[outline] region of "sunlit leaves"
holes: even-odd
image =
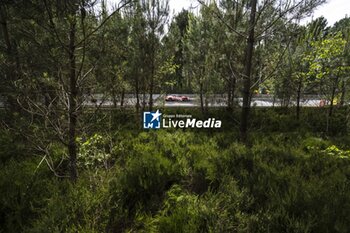
[[[312,51],[308,55],[304,57],[303,62],[307,62],[310,63],[310,67],[308,75],[312,76],[313,75],[320,79],[334,75],[339,75],[347,69],[343,66],[342,57],[344,52],[346,41],[342,38],[340,32],[334,36],[331,36],[322,40],[311,42]]]

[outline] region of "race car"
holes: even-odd
[[[165,97],[165,101],[176,101],[181,102],[190,101],[190,98],[186,96],[172,95],[168,95]]]

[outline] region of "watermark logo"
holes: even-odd
[[[205,120],[202,120],[194,118],[190,115],[177,114],[171,115],[160,113],[158,109],[156,112],[143,112],[143,129],[149,129],[172,128],[221,128],[222,122],[214,118],[209,118]]]
[[[144,129],[159,129],[161,126],[161,117],[162,113],[158,112],[160,111],[158,110],[155,112],[144,112],[143,115],[143,125]]]

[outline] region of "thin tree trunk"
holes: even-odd
[[[136,107],[137,117],[139,114],[140,105],[139,90],[139,79],[140,78],[136,77],[135,82],[136,102]]]
[[[250,105],[250,100],[249,102],[250,94],[251,77],[252,61],[253,53],[254,49],[255,35],[255,18],[256,12],[257,0],[251,0],[251,8],[249,24],[249,35],[247,40],[247,44],[245,56],[245,60],[243,86],[243,103],[241,116],[240,131],[240,135],[242,142],[247,143],[247,134],[249,117]]]
[[[345,81],[343,79],[341,86],[341,96],[339,105],[342,106],[344,106],[345,101],[346,89]]]
[[[150,82],[149,105],[149,111],[152,111],[153,105],[153,94],[154,84],[155,66],[155,33],[155,29],[152,29],[152,33],[151,56],[151,73]]]
[[[296,117],[299,122],[300,116],[300,101],[301,95],[302,81],[300,77],[298,84],[297,93],[297,102],[296,113]]]
[[[149,111],[152,111],[153,107],[153,89],[154,81],[153,74],[152,74],[150,86],[149,101]]]
[[[235,90],[236,86],[236,77],[233,77],[231,91],[232,91],[231,95],[231,99],[232,107],[234,106]]]
[[[125,89],[123,87],[121,94],[121,98],[120,107],[122,108],[124,105]]]
[[[70,162],[70,178],[75,182],[77,178],[77,151],[76,138],[77,116],[77,99],[78,93],[76,71],[75,43],[76,31],[76,20],[70,24],[69,45],[69,85],[70,89],[69,98],[69,135],[68,150]]]
[[[146,81],[144,76],[143,74],[142,81],[142,88],[141,93],[142,91],[141,95],[142,93],[142,111],[145,111],[146,103],[146,88],[147,90]]]
[[[203,85],[204,84],[200,83],[200,101],[202,114],[204,114],[204,104],[203,89]]]
[[[153,96],[154,80],[154,62],[152,58],[151,77],[150,84],[149,103],[149,111],[152,111],[153,105]]]
[[[337,77],[333,83],[331,96],[330,103],[330,104],[327,120],[327,125],[326,132],[328,133],[331,126],[333,111],[334,105],[333,101],[334,103],[335,94],[338,82],[338,78]]]
[[[231,75],[228,81],[228,91],[227,104],[227,108],[230,112],[233,108],[234,102],[235,86],[235,82],[236,82],[234,75]]]
[[[336,91],[338,84],[338,77],[336,77],[334,82],[333,84],[331,96],[331,101],[329,111],[329,117],[331,117],[333,113],[334,102]]]
[[[2,32],[6,47],[8,55],[9,54],[11,54],[12,50],[12,48],[9,34],[7,25],[7,21],[4,7],[0,3],[0,21],[2,29]]]
[[[117,102],[116,93],[113,87],[112,91],[112,95],[113,103],[114,108],[117,108]]]
[[[332,102],[334,102],[335,94],[335,84],[332,88],[332,90],[330,102],[329,112],[328,114],[330,118],[332,116],[334,103]]]
[[[5,81],[8,82],[7,94],[5,92],[6,100],[5,106],[8,106],[10,111],[19,111],[18,106],[15,99],[12,94],[13,90],[13,82],[16,81],[16,78],[19,67],[19,60],[17,56],[15,59],[15,51],[14,47],[11,42],[10,35],[8,30],[8,26],[6,13],[4,5],[3,4],[5,3],[0,3],[0,21],[3,38],[6,46],[6,50],[7,58],[9,61],[10,67],[6,69],[8,70],[6,72],[8,80]]]
[[[227,110],[230,111],[232,110],[232,101],[231,103],[232,98],[231,96],[232,92],[231,88],[232,84],[231,84],[232,82],[231,77],[228,81],[228,88],[227,92],[228,90],[227,105]]]
[[[145,111],[146,105],[146,95],[145,90],[143,90],[142,97],[142,111]]]

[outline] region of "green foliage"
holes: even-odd
[[[341,57],[344,53],[344,50],[346,42],[342,37],[343,36],[339,33],[334,36],[320,41],[312,42],[311,45],[313,49],[311,55],[303,57],[305,62],[310,62],[310,67],[309,74],[310,76],[315,75],[319,79],[327,77],[334,75],[339,75],[347,69],[341,63]]]
[[[219,192],[209,192],[202,196],[195,195],[188,192],[178,185],[174,185],[167,193],[161,209],[153,218],[149,216],[142,216],[136,220],[137,222],[141,220],[143,221],[141,232],[166,232],[170,233],[183,232],[227,232],[234,231],[241,227],[243,228],[244,223],[238,227],[239,221],[244,219],[244,215],[238,210],[244,206],[249,205],[250,199],[246,192],[240,191],[236,183],[230,178],[226,177],[223,181],[218,191]],[[226,205],[225,209],[221,208]]]
[[[56,191],[55,183],[49,181],[46,177],[47,172],[41,170],[37,171],[38,159],[30,159],[21,161],[11,160],[6,163],[6,165],[1,165],[0,174],[0,232],[24,232],[24,229],[31,224],[35,220],[42,209],[45,208],[46,202],[50,195]]]
[[[2,232],[175,232],[321,232],[347,233],[350,213],[350,185],[348,179],[350,175],[350,159],[347,138],[339,137],[326,138],[305,129],[288,132],[288,125],[283,133],[273,126],[265,125],[264,132],[258,130],[251,132],[251,146],[246,146],[235,140],[237,133],[229,131],[162,130],[154,131],[124,130],[116,131],[111,135],[99,132],[85,138],[79,138],[79,179],[74,183],[63,178],[56,178],[43,164],[37,168],[41,158],[28,157],[20,161],[11,159],[1,165],[0,194],[0,219]],[[282,125],[279,115],[286,116],[281,109],[254,112],[254,117],[260,118],[262,113],[268,119]],[[65,153],[65,149],[59,144],[51,144],[50,156],[55,160]]]
[[[125,230],[141,232],[228,232],[232,231],[243,232],[276,232],[286,231],[291,232],[311,232],[315,230],[319,232],[343,232],[347,216],[343,215],[337,216],[331,214],[332,205],[340,205],[349,189],[343,182],[349,170],[344,170],[347,163],[340,163],[328,156],[323,158],[324,153],[334,153],[335,149],[327,149],[329,142],[313,137],[299,139],[303,146],[298,143],[290,144],[295,136],[283,134],[272,136],[263,140],[257,138],[253,148],[249,149],[237,143],[225,148],[220,152],[215,139],[208,140],[205,135],[195,139],[194,134],[181,132],[169,133],[160,130],[157,134],[151,133],[141,133],[136,140],[140,143],[144,143],[145,153],[157,151],[170,159],[173,169],[180,169],[177,174],[179,180],[175,179],[171,188],[165,188],[156,178],[156,182],[163,195],[158,194],[156,205],[151,197],[147,200],[134,196],[136,191],[127,194],[133,197],[139,207],[134,210],[135,202],[127,209],[134,214],[125,214],[125,210],[119,213],[119,225],[124,221],[128,223]],[[152,196],[146,187],[153,187],[153,183],[145,182],[146,186],[142,186],[144,177],[139,174],[147,172],[143,170],[139,173],[133,170],[136,174],[137,179],[129,175],[129,181],[133,185],[126,190],[137,190],[144,193],[146,198]],[[150,167],[144,162],[138,162],[140,167]],[[337,227],[330,224],[331,219],[337,222]],[[158,171],[165,180],[168,175]],[[333,179],[337,180],[334,185],[328,186]],[[153,205],[153,209],[149,207],[145,208],[145,203]],[[127,170],[122,173],[130,174],[131,170]],[[136,144],[135,149],[139,150],[140,146]],[[166,195],[164,199],[158,197]],[[117,206],[121,207],[120,202]]]
[[[78,138],[77,141],[79,146],[78,161],[78,166],[84,167],[87,168],[92,168],[103,167],[108,168],[108,163],[111,157],[106,148],[108,144],[108,138],[105,137],[96,133],[85,141],[84,142],[82,138]]]
[[[325,0],[276,1],[258,1],[258,13],[250,25],[248,16],[253,10],[246,0],[209,1],[201,5],[197,15],[186,11],[175,16],[169,30],[164,30],[169,12],[168,1],[156,0],[134,1],[108,17],[107,1],[0,1],[1,38],[5,43],[0,48],[1,103],[9,114],[1,119],[0,147],[0,232],[224,232],[294,232],[343,233],[350,231],[350,158],[348,130],[349,116],[346,108],[322,108],[302,109],[298,120],[292,115],[293,108],[251,109],[250,144],[244,145],[237,140],[240,111],[228,111],[212,108],[202,112],[197,109],[180,109],[202,117],[215,116],[223,120],[223,129],[163,129],[156,131],[140,131],[140,109],[113,109],[109,111],[97,111],[84,105],[97,94],[117,106],[131,93],[139,96],[145,110],[147,106],[140,96],[147,97],[148,93],[180,92],[201,93],[202,111],[211,94],[226,93],[230,108],[234,106],[243,83],[247,83],[245,90],[249,94],[250,89],[271,89],[285,107],[304,92],[330,97],[331,102],[341,94],[345,102],[349,83],[349,22],[346,18],[329,30],[325,18],[319,18],[305,27],[293,24]],[[248,56],[247,33],[252,28],[256,34],[248,42],[254,50],[252,60]],[[69,167],[73,171],[78,166],[79,179],[68,180],[65,176]],[[322,133],[327,126],[327,137]],[[79,150],[75,151],[74,139]],[[71,160],[65,159],[68,152]],[[48,170],[46,163],[53,165]]]
[[[38,217],[25,232],[82,232],[95,233],[104,231],[107,223],[108,212],[106,211],[108,199],[106,184],[108,184],[102,180],[92,181],[83,177],[76,185],[65,181],[56,185],[56,189],[52,190],[50,198],[47,197],[45,209],[42,209]]]
[[[195,195],[190,194],[183,191],[180,186],[175,185],[167,192],[166,196],[167,196],[163,204],[162,210],[155,216],[155,219],[150,222],[144,232],[166,232],[170,233],[174,232],[197,232],[199,231],[198,227],[204,219],[201,219],[201,215],[204,210],[205,206],[199,202],[199,198]]]
[[[111,208],[109,226],[113,228],[117,228],[124,224],[128,227],[128,223],[135,215],[139,211],[151,212],[156,210],[160,204],[165,191],[180,177],[172,166],[171,161],[159,154],[147,152],[128,159],[125,165],[125,169],[122,168],[118,171],[115,179],[111,180],[110,187],[110,202]]]
[[[338,146],[333,145],[328,147],[323,151],[326,155],[332,156],[336,158],[350,159],[350,150],[342,150],[337,147]]]
[[[307,137],[303,142],[303,148],[308,151],[317,151],[326,149],[329,145],[330,147],[330,142],[325,140],[321,138],[313,137]]]

